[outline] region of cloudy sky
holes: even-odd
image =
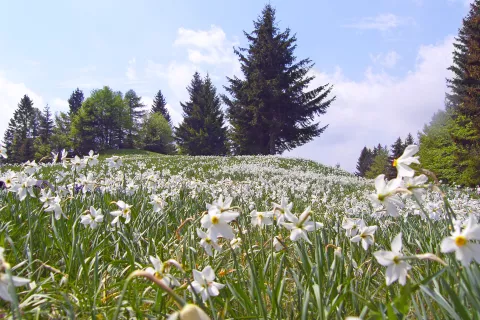
[[[232,48],[248,45],[242,31],[252,32],[254,19],[261,13],[264,2],[256,0],[232,1],[219,0],[159,1],[82,0],[68,1],[18,1],[0,0],[0,138],[21,97],[26,93],[32,98],[36,107],[43,108],[46,103],[55,111],[67,111],[67,98],[77,86],[88,96],[91,90],[106,85],[123,92],[133,88],[149,106],[155,94],[160,88],[166,97],[173,120],[177,123],[183,118],[179,102],[189,98],[185,89],[195,71],[210,75],[221,93],[227,76],[241,75],[238,62]],[[378,144],[392,144],[398,136],[404,137],[410,132],[415,135],[438,109],[443,108],[444,97],[454,38],[468,9],[468,0],[350,0],[340,1],[318,0],[269,0],[277,10],[277,20],[281,29],[289,27],[298,38],[296,54],[298,58],[310,57],[316,65],[311,71],[316,77],[314,85],[333,84],[337,99],[320,122],[329,126],[325,133],[311,142],[286,154],[290,156],[308,158],[330,165],[338,164],[353,172],[361,148]]]

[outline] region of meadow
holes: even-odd
[[[6,182],[0,193],[0,254],[0,306],[2,317],[34,319],[133,319],[209,319],[344,319],[351,316],[366,319],[480,319],[480,227],[478,223],[480,200],[473,190],[456,188],[440,184],[433,175],[423,176],[418,168],[415,178],[408,177],[409,167],[400,163],[398,167],[408,175],[385,183],[382,175],[374,181],[356,177],[342,170],[305,160],[266,156],[209,157],[163,156],[151,153],[115,152],[101,156],[91,154],[83,158],[68,158],[59,154],[57,162],[0,167],[0,180]]]

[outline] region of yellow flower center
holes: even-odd
[[[460,247],[464,246],[467,242],[467,240],[465,236],[461,235],[460,235],[456,237],[455,238],[455,244],[459,247]]]
[[[215,214],[211,219],[212,224],[214,224],[214,225],[219,223],[219,219]]]
[[[396,161],[399,159],[394,159],[392,164],[395,168],[396,167],[398,162]]]
[[[393,262],[396,264],[400,263],[400,261],[399,257],[395,256],[393,259]]]
[[[129,211],[129,209],[123,209],[123,215],[128,215]]]

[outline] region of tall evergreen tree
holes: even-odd
[[[356,166],[357,172],[354,174],[360,177],[365,177],[366,174],[370,168],[373,162],[373,153],[370,149],[365,146],[362,150]]]
[[[140,125],[140,121],[145,114],[145,110],[142,109],[146,106],[141,102],[141,97],[138,96],[134,90],[130,90],[125,93],[124,99],[128,109],[129,115],[129,121],[127,125],[127,137],[126,141],[125,146],[129,148],[133,148],[134,144],[135,137],[139,130]]]
[[[307,92],[308,85],[315,78],[307,73],[314,66],[310,59],[296,60],[294,53],[296,37],[290,35],[290,29],[280,32],[275,21],[275,9],[269,4],[263,9],[262,14],[254,24],[254,30],[251,34],[244,32],[250,44],[248,48],[235,49],[235,53],[239,58],[245,79],[233,78],[228,78],[229,86],[225,88],[231,97],[221,96],[228,107],[227,112],[232,128],[231,135],[237,154],[274,154],[293,149],[310,141],[325,130],[326,126],[320,127],[318,123],[312,122],[315,116],[324,114],[331,103],[336,98],[327,98],[333,88],[327,84]]]
[[[388,169],[389,163],[388,149],[385,145],[385,147],[379,146],[381,147],[377,149],[377,153],[373,160],[372,164],[367,172],[366,171],[365,177],[371,179],[375,179],[378,175],[386,173]]]
[[[54,125],[51,112],[49,107],[48,104],[44,107],[44,109],[40,118],[39,136],[43,144],[44,143],[48,143],[53,133]]]
[[[166,107],[166,101],[161,91],[162,90],[159,90],[154,98],[151,110],[151,113],[159,112],[167,121],[172,128],[172,123],[170,115],[167,108]]]
[[[190,101],[181,104],[184,112],[184,118],[181,124],[175,130],[175,137],[181,153],[192,155],[221,155],[226,154],[227,150],[226,145],[226,130],[224,126],[223,114],[221,108],[220,100],[212,83],[208,76],[203,81],[197,71],[194,75],[190,85],[187,89],[190,95]]]
[[[10,162],[23,162],[27,160],[33,160],[35,152],[34,151],[34,139],[38,128],[37,124],[38,109],[33,107],[33,102],[26,94],[20,101],[17,108],[14,113],[13,117],[9,122],[4,138],[4,142]]]
[[[415,144],[414,138],[413,137],[411,133],[409,133],[406,138],[404,142],[404,149],[408,146],[414,144]]]
[[[81,107],[84,100],[84,96],[82,91],[78,88],[74,91],[73,91],[69,99],[68,98],[69,108],[69,113],[70,117],[73,117],[78,111]]]

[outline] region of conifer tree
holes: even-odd
[[[386,146],[384,147],[380,146],[379,144],[380,148],[377,148],[377,153],[373,160],[372,164],[367,172],[366,171],[365,177],[371,179],[375,179],[378,175],[382,174],[386,174],[389,164],[388,150]]]
[[[404,149],[408,146],[414,144],[415,144],[414,138],[413,137],[411,133],[409,133],[406,138],[404,144]]]
[[[290,35],[290,30],[280,31],[275,21],[275,9],[269,4],[264,8],[260,17],[254,23],[254,32],[245,34],[249,43],[248,48],[239,48],[234,51],[239,58],[245,81],[236,77],[228,78],[229,86],[225,88],[232,97],[222,96],[227,108],[228,118],[232,127],[231,136],[235,148],[235,152],[239,154],[276,154],[303,145],[321,134],[327,128],[312,120],[317,115],[325,114],[328,107],[335,98],[329,98],[332,87],[327,84],[309,91],[306,89],[314,77],[307,74],[313,65],[310,59],[297,60],[294,54],[296,37]]]
[[[125,93],[124,101],[128,109],[129,117],[127,124],[127,137],[124,145],[128,148],[133,148],[135,138],[138,133],[139,128],[140,124],[140,120],[142,119],[145,114],[145,110],[141,109],[146,106],[141,102],[141,97],[138,96],[134,90],[130,90]]]
[[[373,162],[373,153],[370,149],[365,146],[362,150],[356,166],[357,172],[354,174],[360,177],[365,177],[366,172],[369,170]]]
[[[172,128],[172,123],[170,115],[167,108],[166,107],[166,101],[161,91],[162,90],[159,90],[154,98],[151,110],[151,113],[159,112],[167,121]]]
[[[190,85],[187,89],[190,95],[190,101],[181,104],[184,112],[184,118],[181,124],[175,130],[175,136],[180,152],[184,154],[195,155],[221,155],[226,154],[227,150],[226,145],[226,130],[224,126],[223,114],[221,108],[220,100],[212,83],[208,75],[204,81],[197,71],[194,75]]]
[[[49,107],[48,104],[44,107],[44,109],[40,118],[39,136],[43,144],[44,143],[48,143],[53,133],[54,125],[51,112]]]
[[[70,117],[73,117],[78,111],[81,107],[84,100],[84,96],[82,91],[78,88],[74,91],[73,91],[69,99],[68,98],[69,108],[69,113]]]

